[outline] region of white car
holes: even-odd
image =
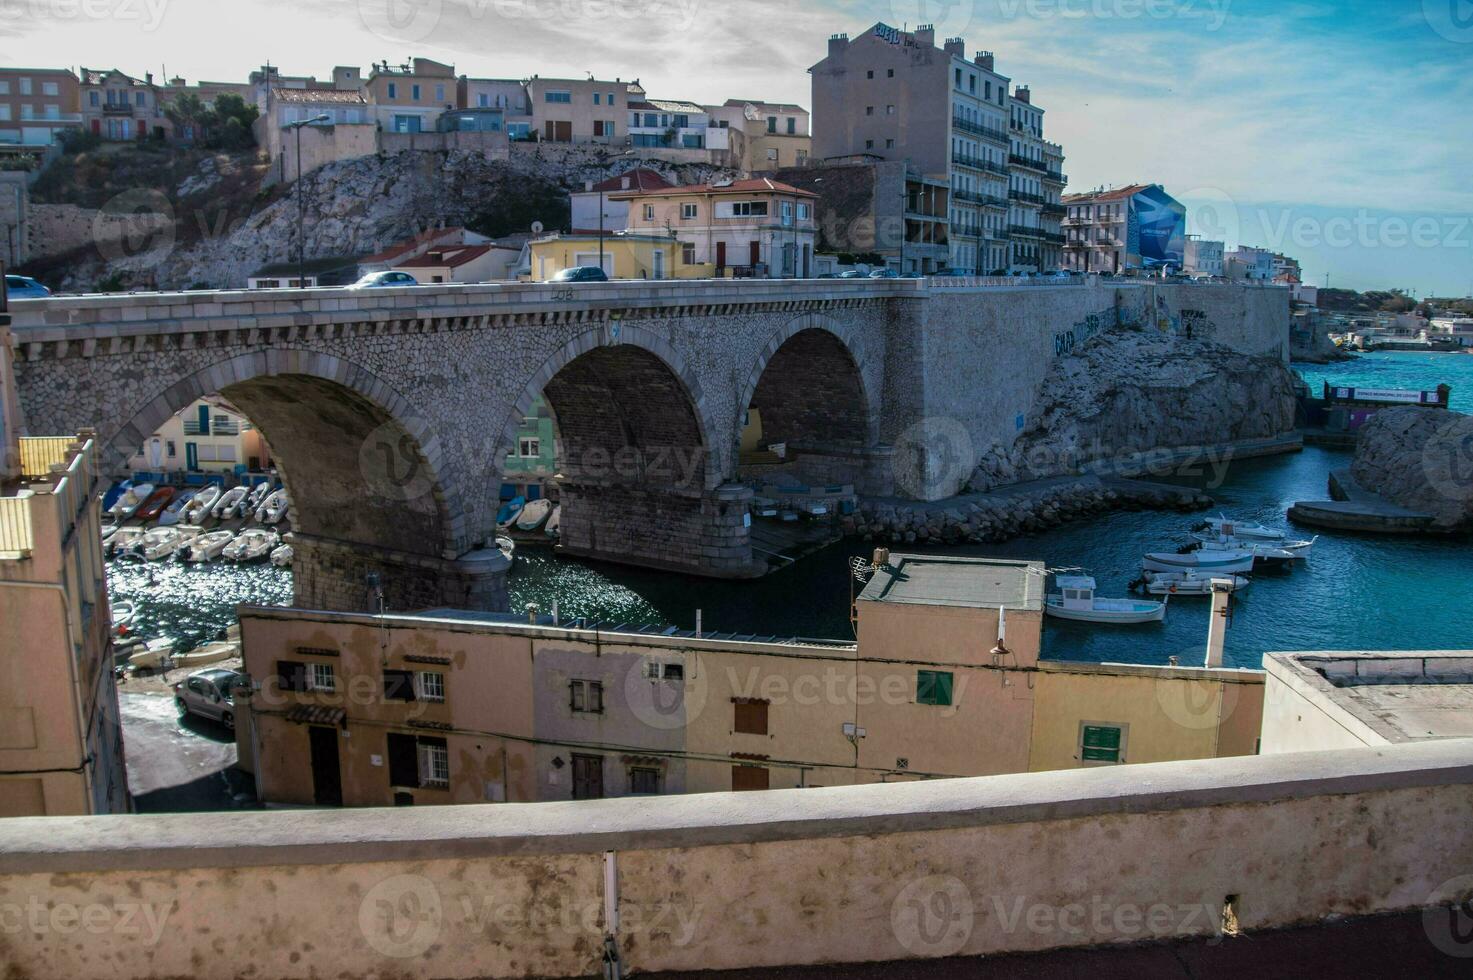
[[[357,289],[417,286],[418,282],[413,276],[406,273],[394,271],[382,271],[369,274],[346,288]]]
[[[173,685],[176,707],[181,718],[191,714],[218,722],[228,729],[234,729],[234,711],[232,686],[245,676],[237,671],[216,667],[201,669]]]

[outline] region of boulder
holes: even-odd
[[[1381,409],[1359,430],[1351,474],[1358,485],[1399,506],[1432,515],[1436,526],[1445,530],[1473,530],[1473,417],[1453,411],[1412,406]]]

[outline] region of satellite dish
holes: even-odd
[[[544,229],[543,223],[539,221],[534,221],[531,225],[531,231],[535,234],[540,234]]]

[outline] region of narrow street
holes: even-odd
[[[192,716],[179,718],[172,698],[160,694],[119,691],[119,702],[125,742],[129,787],[139,813],[228,810],[256,807],[252,777],[233,768],[237,757],[233,732],[212,721]]]

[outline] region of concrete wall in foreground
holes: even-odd
[[[25,819],[0,823],[0,952],[12,978],[107,975],[115,977],[506,976],[596,976],[606,936],[627,972],[925,959],[1216,934],[1228,910],[1249,931],[1462,902],[1473,893],[1473,878],[1455,876],[1473,862],[1473,741],[1380,749],[934,782],[660,799],[401,810],[184,815],[124,819]],[[1427,918],[1427,942],[1458,951],[1445,916]]]

